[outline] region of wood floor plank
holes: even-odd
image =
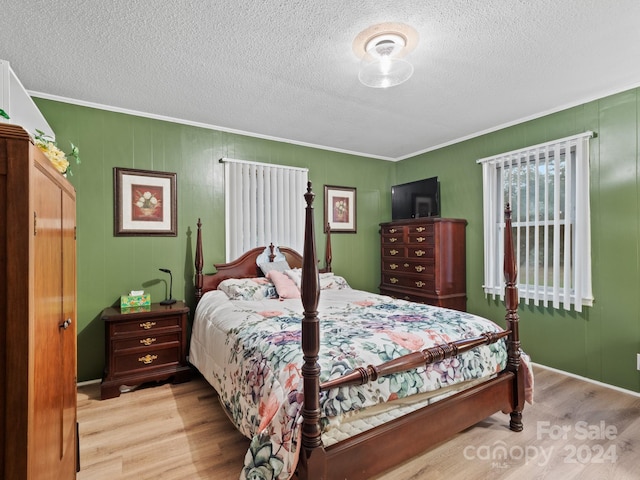
[[[490,478],[501,480],[544,479],[583,480],[610,479],[623,480],[640,478],[640,398],[544,369],[535,368],[535,404],[524,407],[524,432],[515,433],[508,430],[508,416],[498,413],[433,449],[376,478],[376,480],[470,480]],[[249,442],[230,423],[219,404],[215,391],[197,375],[192,381],[178,385],[167,384],[138,389],[101,402],[99,384],[80,387],[78,393],[81,468],[77,480],[187,480],[238,479]]]

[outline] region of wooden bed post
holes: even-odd
[[[199,217],[197,224],[197,239],[196,243],[195,264],[196,271],[195,280],[195,290],[196,304],[202,296],[203,292],[203,259],[202,248],[201,225],[201,220]]]
[[[331,234],[331,228],[329,223],[327,223],[326,228],[326,236],[325,259],[325,265],[324,272],[332,272],[332,265],[331,267],[332,259]]]
[[[507,369],[516,375],[516,381],[514,385],[514,408],[510,415],[510,429],[518,432],[523,430],[522,417],[522,412],[524,405],[524,375],[521,369],[521,360],[520,356],[521,348],[519,337],[519,320],[518,311],[519,298],[517,286],[517,265],[514,253],[510,206],[508,203],[505,208],[504,257],[504,273],[506,285],[505,289],[506,323],[506,328],[511,332],[508,338],[507,345],[508,352]]]
[[[317,313],[320,291],[314,232],[313,201],[315,196],[311,189],[312,183],[308,182],[307,191],[304,196],[307,204],[305,211],[305,231],[302,270],[301,294],[304,311],[304,316],[302,320],[302,347],[304,363],[301,370],[303,378],[304,400],[302,411],[303,420],[302,429],[302,448],[300,455],[302,466],[307,472],[312,471],[323,470],[322,460],[317,458],[321,456],[321,451],[318,447],[322,447],[320,420],[321,415],[319,398],[320,388],[320,368],[318,361],[320,338],[319,322]],[[318,453],[312,460],[314,450]]]

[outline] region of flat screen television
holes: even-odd
[[[439,184],[437,176],[425,179],[393,186],[392,189],[392,220],[397,220],[426,217],[440,217],[440,211]]]

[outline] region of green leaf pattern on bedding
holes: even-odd
[[[297,462],[302,400],[302,379],[300,369],[303,363],[300,342],[301,315],[278,311],[263,311],[258,315],[247,310],[245,319],[239,327],[231,330],[225,343],[234,352],[222,378],[218,378],[220,396],[228,412],[242,433],[252,439],[240,477],[254,480],[285,479],[292,475]],[[465,313],[371,295],[371,299],[350,303],[346,308],[327,307],[320,315],[322,337],[320,351],[321,381],[337,377],[359,366],[374,365],[445,342],[478,336],[487,331],[499,331],[500,327],[487,320]],[[507,355],[504,340],[492,345],[484,345],[453,359],[448,359],[433,365],[381,378],[365,386],[342,387],[321,395],[322,425],[327,425],[329,416],[352,415],[365,407],[493,374],[505,368]]]

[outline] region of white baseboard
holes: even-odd
[[[534,366],[561,374],[584,381],[590,383],[603,387],[615,390],[622,393],[634,396],[640,398],[640,392],[636,392],[609,384],[605,383],[585,377],[558,369],[533,362],[531,362]]]
[[[91,380],[80,382],[77,383],[77,387],[81,387],[99,383],[101,383],[101,379],[94,379],[92,380]]]

